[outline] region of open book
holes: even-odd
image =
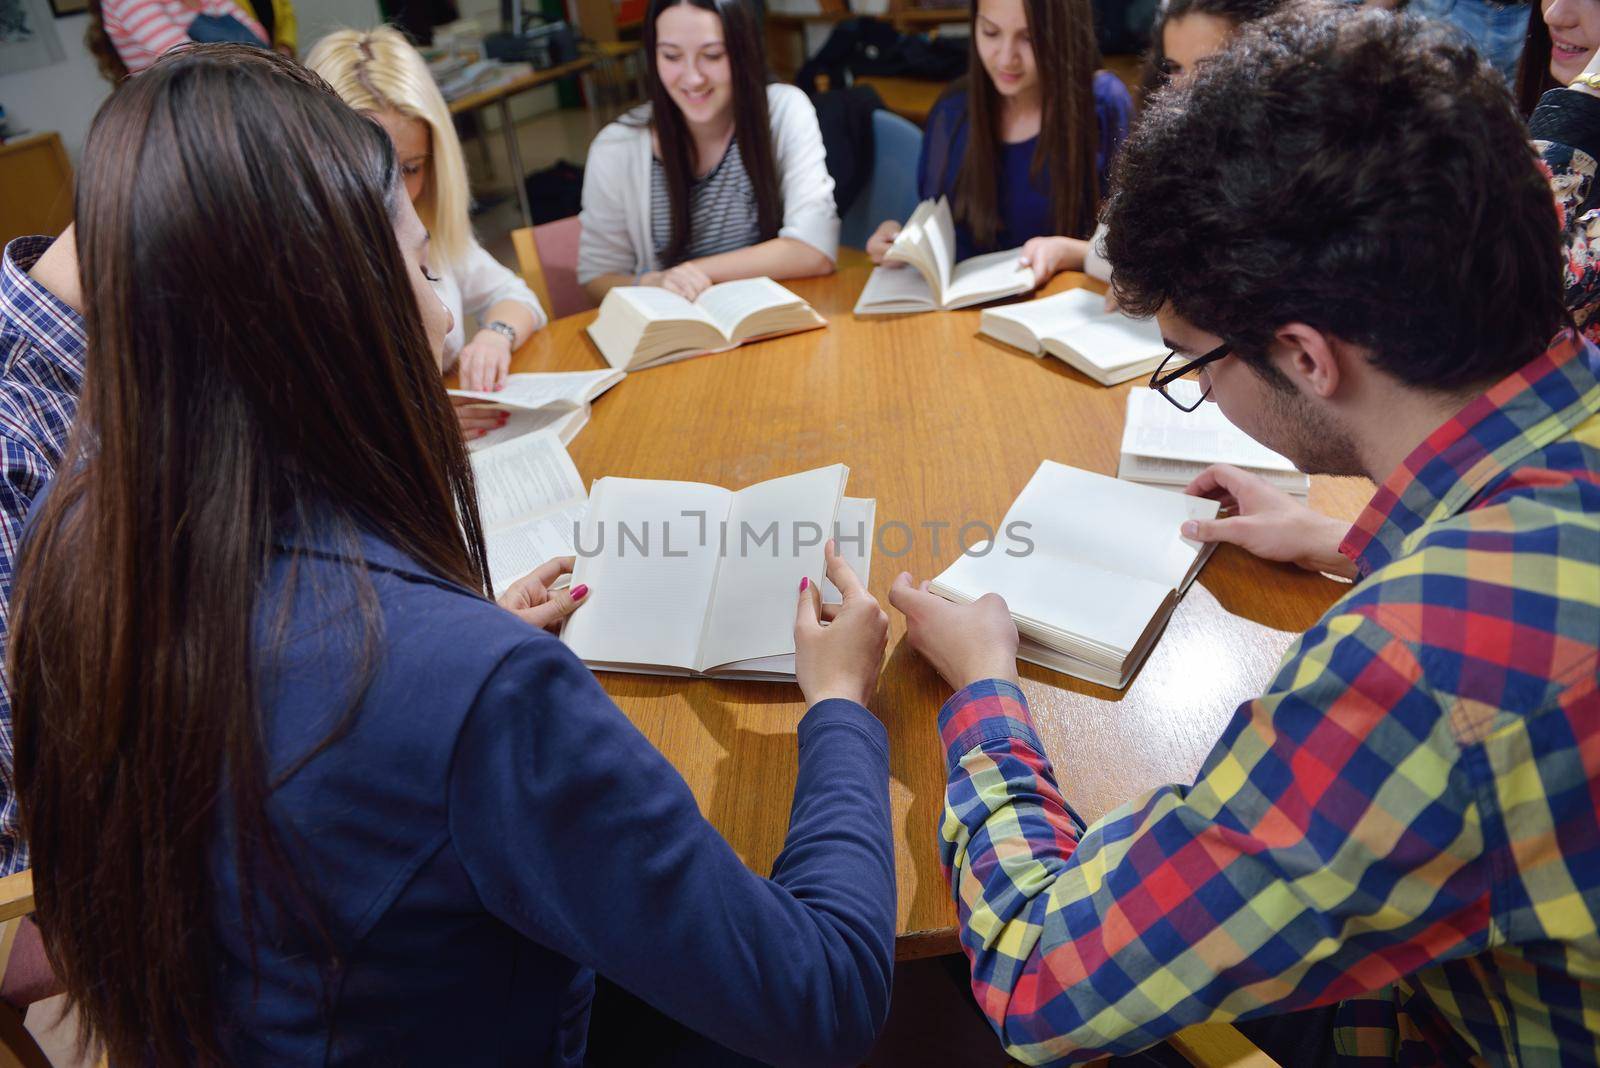
[[[1169,350],[1154,319],[1137,320],[1118,312],[1104,311],[1104,297],[1086,289],[1075,289],[1044,298],[982,311],[979,333],[1037,356],[1051,355],[1105,386],[1153,373]]]
[[[1285,457],[1267,448],[1233,425],[1215,404],[1202,404],[1192,412],[1182,412],[1151,388],[1136,388],[1129,391],[1118,472],[1118,478],[1164,488],[1181,490],[1212,463],[1228,463],[1259,475],[1279,489],[1305,499],[1310,493],[1310,478]],[[1167,387],[1176,397],[1199,399],[1199,385],[1182,379]]]
[[[550,429],[527,434],[471,455],[487,552],[491,585],[496,596],[548,559],[574,554],[573,538],[586,506],[582,481],[557,433]]]
[[[707,289],[692,303],[665,289],[651,286],[618,286],[607,292],[587,332],[612,368],[633,370],[709,353],[725,351],[753,340],[824,327],[827,321],[797,295],[766,277],[723,282]]]
[[[590,585],[595,593],[566,623],[561,639],[590,667],[599,670],[780,680],[793,678],[795,604],[801,576],[820,582],[824,563],[823,541],[833,534],[849,470],[841,464],[754,484],[738,491],[697,483],[607,477],[595,481],[578,541],[578,558],[572,581]]]
[[[856,315],[901,314],[960,308],[1031,291],[1034,287],[1033,269],[1020,264],[1021,248],[980,255],[954,263],[956,243],[953,222],[945,197],[920,203],[885,255],[885,263],[873,270],[854,309]],[[909,264],[914,272],[890,265],[897,263]]]
[[[1213,547],[1181,537],[1181,524],[1191,518],[1212,519],[1219,509],[1215,501],[1171,493],[1044,461],[1007,513],[996,541],[972,548],[934,580],[930,589],[949,599],[967,604],[992,591],[1005,598],[1020,634],[1019,658],[1117,689],[1125,686],[1156,640],[1177,601],[1198,572]]]
[[[505,387],[500,391],[449,390],[450,395],[480,401],[484,406],[507,411],[509,415],[506,424],[468,443],[468,449],[475,451],[490,448],[520,436],[545,429],[555,430],[563,444],[569,443],[587,423],[593,400],[626,377],[626,371],[608,370],[544,373],[521,373],[508,375]]]

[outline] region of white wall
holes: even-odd
[[[0,104],[6,109],[9,125],[34,131],[57,130],[76,164],[92,117],[111,87],[99,74],[94,60],[83,43],[86,15],[54,19],[54,26],[67,57],[61,63],[20,73],[0,75]],[[343,26],[363,28],[378,24],[380,16],[376,0],[296,0],[301,53],[325,33]]]

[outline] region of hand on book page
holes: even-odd
[[[464,440],[470,442],[504,426],[510,415],[505,409],[488,406],[471,398],[452,396],[451,400],[455,413],[460,424]]]
[[[800,580],[794,636],[796,678],[808,707],[829,698],[841,698],[867,705],[877,685],[887,641],[888,617],[838,552],[835,542],[830,538],[825,547],[826,576],[844,595],[841,604],[823,609],[819,585],[804,577]]]
[[[690,302],[697,300],[702,293],[714,284],[702,269],[691,262],[685,262],[666,270],[650,272],[641,277],[640,285],[664,288]]]
[[[1356,577],[1355,564],[1337,551],[1348,529],[1347,524],[1322,515],[1275,487],[1260,476],[1226,464],[1216,464],[1203,471],[1184,491],[1189,494],[1219,501],[1231,515],[1211,520],[1191,520],[1182,524],[1182,536],[1200,541],[1235,544],[1263,559],[1293,563],[1305,569],[1352,579]]]
[[[957,604],[929,591],[929,581],[918,584],[910,573],[902,572],[890,587],[890,603],[907,617],[907,639],[953,689],[958,690],[988,677],[1017,682],[1016,662],[1019,640],[1017,629],[1005,600],[996,594],[987,594],[970,604]]]
[[[499,604],[533,626],[555,631],[588,595],[588,586],[584,585],[569,589],[555,585],[563,575],[570,575],[575,562],[574,557],[568,556],[547,561],[531,573],[515,582],[497,599]]]

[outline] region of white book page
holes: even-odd
[[[795,294],[765,276],[726,282],[711,286],[700,295],[695,303],[728,339],[735,340],[740,337],[740,327],[749,317],[765,310],[800,302]]]
[[[718,566],[717,528],[729,511],[731,492],[705,484],[612,477],[595,481],[579,536],[572,585],[588,584],[593,591],[565,625],[561,639],[584,661],[693,669]]]
[[[1161,336],[1159,327],[1154,319],[1138,320],[1118,313],[1089,321],[1064,332],[1055,333],[1044,342],[1047,351],[1058,345],[1075,352],[1085,362],[1109,372],[1136,363],[1148,361],[1165,353],[1168,349]]]
[[[486,531],[542,515],[584,499],[583,483],[563,444],[552,430],[522,436],[493,448],[473,453],[470,459],[476,484],[481,521]]]
[[[1100,475],[1045,460],[1009,510],[1002,529],[1008,531],[1014,521],[1030,522],[1026,535],[1045,554],[1144,579],[1168,589],[1180,589],[1201,548],[1200,543],[1181,537],[1181,524],[1191,518],[1214,518],[1219,507],[1217,502],[1169,492]]]
[[[578,501],[531,519],[503,526],[486,535],[485,542],[492,589],[498,598],[509,586],[547,561],[558,557],[574,555],[574,537],[585,511],[586,502]]]
[[[984,556],[963,555],[935,580],[935,586],[969,602],[993,591],[1004,598],[1013,617],[1040,622],[1054,630],[1096,642],[1125,654],[1132,649],[1173,587],[1145,579],[1105,570],[1046,549],[1021,558],[1007,557],[1008,542],[1002,540]]]
[[[973,257],[957,265],[943,292],[943,306],[947,308],[957,307],[964,302],[974,302],[1029,291],[1034,288],[1032,269],[1020,264],[1021,249],[1017,248]]]
[[[702,644],[699,669],[704,670],[737,661],[794,652],[793,629],[798,584],[803,575],[818,583],[824,571],[824,541],[831,536],[848,470],[841,464],[751,485],[735,493],[728,514],[726,544]]]
[[[497,391],[448,390],[452,396],[475,399],[491,406],[509,409],[538,409],[550,407],[578,407],[625,377],[625,371],[607,370],[545,373],[520,373],[508,375],[504,389]]]
[[[911,266],[890,266],[886,264],[877,267],[871,272],[855,307],[855,313],[932,311],[937,307],[932,290],[922,275]]]
[[[506,423],[467,443],[469,452],[476,453],[489,449],[521,436],[547,430],[553,431],[562,443],[570,442],[586,420],[586,407],[575,408],[508,409],[509,414]]]
[[[876,499],[846,497],[841,498],[832,536],[836,539],[838,552],[844,562],[850,566],[865,587],[870,581],[871,555],[875,534]],[[822,580],[822,601],[828,604],[842,603],[842,593],[825,575]]]
[[[618,286],[607,292],[607,297],[615,293],[649,322],[677,320],[703,322],[716,326],[713,320],[694,304],[664,288],[656,286]]]
[[[1291,461],[1256,441],[1232,424],[1215,404],[1203,403],[1193,412],[1182,412],[1156,391],[1146,388],[1133,388],[1128,394],[1127,413],[1120,451],[1129,455],[1188,461],[1202,464],[1223,463],[1262,470],[1292,472],[1297,470]],[[1180,398],[1198,396],[1199,388],[1186,381],[1179,381],[1170,386]]]
[[[985,310],[983,316],[1021,323],[1041,340],[1052,335],[1059,336],[1072,329],[1104,315],[1104,297],[1085,289],[1073,289],[1056,295]]]

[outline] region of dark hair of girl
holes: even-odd
[[[1053,233],[1086,238],[1094,229],[1099,200],[1099,178],[1096,166],[1099,128],[1093,93],[1093,80],[1100,61],[1089,0],[1026,0],[1028,27],[1039,80],[1043,114],[1030,174],[1037,187],[1049,182]],[[999,130],[1000,98],[984,68],[978,50],[978,5],[972,5],[968,76],[951,89],[968,95],[966,148],[957,173],[952,204],[955,220],[966,225],[978,248],[994,246],[1001,224],[997,176],[1002,145]]]
[[[87,49],[95,58],[98,69],[102,76],[115,87],[128,77],[129,71],[104,29],[102,11],[102,0],[86,0],[88,17],[84,35],[84,42]]]
[[[222,1064],[227,1057],[215,992],[220,946],[212,924],[215,862],[237,869],[244,940],[253,962],[259,931],[297,930],[323,951],[324,980],[333,966],[326,928],[291,862],[293,837],[277,832],[266,807],[273,790],[347,727],[366,685],[381,624],[370,577],[357,567],[311,591],[352,607],[326,626],[350,631],[361,661],[330,735],[287,769],[266,767],[264,707],[282,665],[285,612],[261,613],[258,597],[270,575],[285,576],[291,604],[307,531],[323,553],[358,559],[361,531],[374,532],[441,579],[484,591],[485,557],[470,469],[394,233],[394,213],[404,206],[392,144],[379,126],[346,107],[320,79],[271,51],[240,45],[206,45],[171,53],[110,96],[94,119],[82,157],[74,206],[89,355],[78,417],[56,478],[20,554],[10,650],[15,722],[15,780],[45,946],[81,1018],[84,1039],[103,1043],[112,1064]],[[223,824],[235,831],[231,857],[218,833]]]
[[[670,206],[671,236],[661,258],[665,268],[682,262],[692,241],[689,194],[697,163],[693,141],[684,118],[660,79],[657,63],[657,20],[665,10],[681,3],[715,13],[721,21],[731,74],[735,132],[743,165],[755,191],[759,233],[763,241],[776,238],[782,223],[783,207],[766,92],[767,70],[756,13],[749,0],[651,0],[643,26],[642,39],[650,112],[649,122],[657,135]]]
[[[1141,80],[1141,100],[1165,85],[1172,73],[1163,48],[1163,34],[1166,26],[1173,20],[1190,15],[1207,15],[1224,20],[1237,27],[1272,14],[1284,5],[1287,0],[1165,0],[1158,8],[1152,31],[1151,41]]]
[[[1530,117],[1545,92],[1563,86],[1550,73],[1552,42],[1548,26],[1542,17],[1540,4],[1533,4],[1529,14],[1527,31],[1515,82],[1514,93],[1517,106],[1524,119]]]

